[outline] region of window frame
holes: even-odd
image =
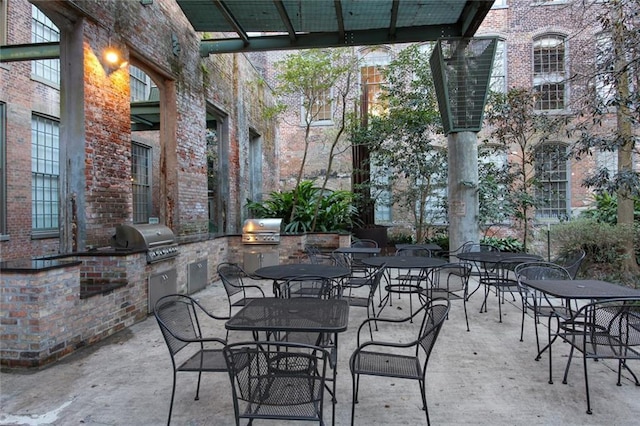
[[[305,125],[308,121],[310,125],[314,126],[323,125],[329,125],[333,124],[334,108],[333,87],[322,90],[317,96],[311,96],[303,95],[301,98],[301,116]],[[311,110],[310,117],[307,117],[307,109],[305,104],[305,100],[314,99],[315,97],[318,101],[312,106]],[[319,116],[322,111],[328,111],[328,119],[327,115]]]
[[[153,192],[153,148],[137,141],[131,141],[131,172],[132,194],[132,217],[133,223],[138,224],[148,223],[152,213],[153,204],[152,200]],[[145,158],[146,166],[135,160],[139,158]],[[140,182],[140,176],[145,178],[146,182]],[[146,154],[144,156],[139,155],[136,151]],[[143,170],[143,174],[137,173]],[[143,211],[139,210],[144,206]]]
[[[538,36],[533,39],[532,48],[532,75],[533,91],[540,94],[534,106],[535,111],[550,113],[566,111],[569,103],[567,75],[569,66],[567,36],[557,33],[547,33]],[[548,60],[538,62],[538,58],[543,58],[546,56]],[[553,40],[559,41],[556,46],[551,45]],[[551,58],[555,55],[556,60],[552,62]],[[560,92],[562,95],[561,101],[558,100]],[[556,93],[556,97],[552,99],[552,93]],[[544,44],[549,44],[549,46],[544,46]],[[557,59],[560,55],[561,60]],[[563,49],[560,51],[559,46]],[[557,106],[561,103],[561,107]],[[553,103],[555,107],[551,107]]]
[[[31,125],[31,198],[31,221],[31,228],[32,238],[42,238],[59,237],[60,233],[61,208],[60,143],[60,121],[56,118],[32,112]],[[42,202],[37,196],[39,189],[45,190],[44,185],[40,189],[37,185],[40,176],[51,183],[55,182],[55,185],[49,184],[49,190],[45,192],[51,197],[48,201],[45,196],[43,191]],[[50,125],[57,130],[57,134],[39,131],[38,126],[34,126],[36,121],[44,125]],[[41,163],[49,164],[51,171],[40,170]],[[50,157],[43,157],[37,154],[48,151],[56,151],[58,153],[51,152]],[[40,221],[45,222],[51,221],[52,226],[37,226]],[[51,147],[46,145],[48,135],[50,135]],[[42,212],[38,209],[42,203]],[[48,203],[49,209],[43,208]],[[57,146],[53,143],[57,140]],[[53,221],[57,222],[54,226]]]
[[[60,42],[60,30],[41,10],[32,4],[31,23],[31,43]],[[31,78],[46,84],[59,88],[60,84],[61,72],[60,59],[41,59],[41,60],[31,60]]]
[[[0,102],[0,240],[6,240],[8,231],[7,228],[7,189],[6,158],[7,139],[6,138],[7,132],[6,128],[7,124],[6,119],[6,103],[1,101]]]
[[[537,203],[535,214],[536,219],[549,220],[560,220],[569,217],[571,209],[570,190],[570,166],[567,151],[568,147],[566,143],[550,141],[540,144],[535,148],[534,157],[534,165],[535,179],[538,185],[535,192]],[[544,167],[540,162],[540,155],[545,155],[545,165],[550,161],[555,161],[557,166],[562,162],[563,168],[553,167]],[[555,159],[548,155],[550,148],[555,149]],[[552,189],[555,194],[564,194],[564,198],[556,195],[552,198],[546,194],[552,193]],[[562,178],[548,178],[542,174],[560,176],[562,173]],[[547,200],[547,206],[542,206],[542,200]],[[564,208],[558,206],[564,203]],[[557,189],[563,186],[562,191]]]

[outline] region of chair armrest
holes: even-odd
[[[358,329],[357,336],[357,346],[360,346],[360,334],[363,328],[371,322],[383,323],[396,324],[400,324],[409,321],[413,318],[425,308],[423,307],[408,317],[396,319],[390,318],[369,318],[364,320],[361,324]]]
[[[263,289],[260,286],[256,285],[244,285],[245,290],[246,289],[250,288],[254,288],[258,290],[261,293],[262,297],[266,297],[265,296]]]

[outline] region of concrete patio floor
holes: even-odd
[[[582,360],[574,358],[569,375],[569,384],[563,385],[561,381],[569,345],[559,343],[554,346],[554,385],[548,384],[548,353],[539,361],[535,361],[535,338],[532,318],[526,317],[524,342],[519,341],[521,313],[518,302],[508,301],[503,307],[503,322],[499,324],[497,299],[491,295],[487,313],[478,313],[482,298],[479,291],[468,302],[471,332],[466,332],[462,302],[455,302],[434,349],[427,373],[427,397],[431,422],[435,425],[640,425],[640,390],[625,371],[621,387],[616,386],[616,363],[608,361],[589,362],[593,415],[587,415]],[[0,374],[0,425],[160,425],[166,423],[172,378],[170,357],[154,317],[150,316],[143,321],[95,346],[87,348],[48,368],[27,372],[4,372]],[[425,423],[417,382],[363,377],[355,419],[355,425],[412,425]],[[173,425],[232,425],[234,421],[228,374],[204,374],[199,401],[194,401],[196,375],[179,373],[172,420]],[[340,335],[337,392],[336,425],[350,424],[351,386],[348,359],[356,344],[355,334],[366,313],[363,308],[351,308],[348,331]],[[220,281],[193,295],[214,312],[222,314],[226,313],[226,298]],[[383,311],[383,316],[402,316],[408,313],[408,299],[404,297]],[[382,329],[375,335],[402,341],[416,333],[415,327],[405,327],[400,335],[391,335]],[[229,341],[249,340],[250,334],[230,334]],[[224,337],[224,325],[219,323],[212,332]],[[325,420],[330,425],[330,404],[326,403]],[[270,295],[271,283],[261,281],[266,293]],[[542,324],[541,334],[546,341],[546,328]],[[279,422],[256,421],[257,424],[275,424]]]

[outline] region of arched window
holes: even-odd
[[[534,160],[535,175],[538,186],[536,193],[537,204],[536,213],[536,218],[546,218],[559,219],[567,217],[569,213],[568,187],[568,172],[567,149],[566,145],[561,143],[545,143],[536,148]]]
[[[535,106],[537,110],[545,111],[564,110],[567,104],[566,87],[566,77],[567,73],[566,58],[566,44],[565,37],[558,35],[545,35],[534,39],[533,45],[533,79],[534,91],[538,93]]]

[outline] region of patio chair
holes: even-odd
[[[472,267],[470,263],[449,263],[430,270],[430,285],[426,290],[428,299],[443,298],[450,300],[450,301],[461,300],[463,304],[467,331],[470,331],[467,310],[466,306],[469,280]]]
[[[352,403],[351,424],[354,425],[355,411],[355,405],[358,401],[358,394],[361,375],[366,375],[418,381],[423,405],[428,425],[430,424],[425,391],[427,366],[431,353],[444,321],[449,311],[450,303],[447,299],[434,299],[429,301],[411,316],[403,319],[371,318],[364,321],[358,329],[357,346],[350,359],[350,369],[352,377],[352,388],[353,396]],[[388,324],[391,327],[406,327],[406,323],[413,317],[424,315],[416,340],[406,343],[398,343],[395,337],[387,341],[380,341],[372,340],[361,343],[361,330],[372,321]]]
[[[587,407],[587,413],[592,415],[588,375],[588,360],[614,359],[618,361],[617,385],[621,387],[621,371],[624,367],[634,378],[636,386],[640,386],[640,381],[626,363],[630,360],[640,360],[640,297],[621,299],[606,299],[593,302],[583,306],[565,321],[560,323],[558,330],[554,334],[549,327],[549,383],[552,384],[552,344],[558,337],[571,345],[568,359],[563,378],[563,384],[567,384],[567,378],[573,354],[576,350],[582,353]]]
[[[348,284],[348,288],[343,289],[343,296],[348,302],[350,306],[357,307],[362,307],[367,309],[367,318],[376,318],[376,314],[375,307],[376,303],[374,299],[375,294],[378,289],[386,268],[386,264],[384,264],[370,272],[368,276],[363,279],[361,278],[356,278],[357,282]],[[359,288],[363,288],[366,292],[366,295],[360,295],[354,294]],[[372,339],[373,339],[371,327],[369,322],[369,329]],[[378,329],[376,323],[376,330]]]
[[[498,300],[499,316],[499,322],[502,322],[502,306],[505,301],[505,296],[508,291],[515,303],[515,293],[519,292],[518,282],[514,270],[516,266],[524,263],[531,262],[531,257],[523,256],[521,257],[513,257],[496,263],[492,269],[485,269],[482,273],[482,282],[485,286],[484,302],[481,306],[480,312],[487,312],[488,297],[493,287]]]
[[[356,276],[357,274],[366,275],[368,267],[362,263],[362,260],[371,256],[368,254],[363,254],[353,253],[351,257],[351,263],[352,275]],[[354,240],[351,244],[351,247],[373,248],[377,248],[378,244],[375,240],[365,239]]]
[[[321,252],[319,248],[315,246],[305,246],[305,253],[309,263],[314,264],[332,264],[332,259],[330,255]]]
[[[578,249],[560,255],[552,260],[552,263],[558,264],[566,269],[569,273],[572,279],[575,279],[580,268],[586,256],[586,252],[582,249]]]
[[[467,242],[460,247],[460,252],[472,252],[493,251],[497,252],[499,249],[489,244],[479,243]],[[473,267],[471,272],[471,276],[480,278],[484,275],[489,274],[493,272],[492,270],[481,270],[479,264],[473,263]],[[469,292],[468,297],[469,298],[481,287],[481,283],[479,282],[477,287],[473,291]]]
[[[232,314],[232,309],[245,306],[249,301],[259,297],[265,297],[263,290],[257,285],[248,285],[244,283],[244,278],[250,277],[238,264],[225,262],[218,265],[217,270],[223,284],[227,297],[229,308],[229,318]],[[256,295],[255,297],[246,296],[248,289]]]
[[[223,348],[226,344],[226,340],[216,337],[204,337],[201,330],[199,315],[216,320],[222,320],[227,319],[215,316],[202,307],[197,301],[186,295],[173,294],[159,298],[154,307],[154,314],[168,348],[171,358],[173,370],[173,383],[167,425],[170,425],[176,388],[176,377],[178,372],[198,372],[198,377],[195,400],[199,400],[199,391],[202,372],[227,372],[227,366],[223,354]]]
[[[336,298],[340,297],[340,289],[331,279],[310,275],[299,275],[288,279],[280,285],[281,297],[285,298],[306,297],[323,299]]]
[[[248,419],[250,425],[254,419],[316,421],[323,425],[323,408],[325,383],[330,354],[324,349],[316,346],[287,342],[254,342],[233,343],[225,347],[224,354],[227,364],[232,387],[232,395],[236,425],[240,425],[240,419]]]
[[[565,320],[571,316],[571,307],[566,305],[565,301],[552,298],[546,294],[535,290],[527,286],[522,281],[523,279],[546,280],[572,280],[570,273],[563,267],[550,262],[528,262],[516,266],[514,270],[517,277],[518,289],[521,297],[522,305],[521,332],[520,341],[523,341],[523,337],[525,317],[528,312],[533,313],[537,351],[536,360],[539,360],[542,352],[540,346],[538,327],[541,318],[549,318],[553,317],[559,320]]]

